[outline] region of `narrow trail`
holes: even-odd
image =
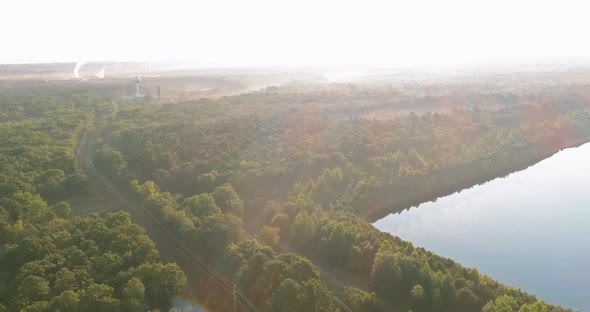
[[[234,311],[258,311],[254,304],[238,289],[234,286],[229,279],[218,272],[205,261],[197,255],[196,251],[184,244],[173,232],[148,210],[143,207],[129,195],[128,190],[112,182],[110,178],[100,172],[93,163],[94,141],[93,124],[91,120],[86,126],[75,154],[77,169],[78,173],[84,173],[88,176],[89,190],[88,196],[91,201],[109,203],[103,207],[84,210],[83,214],[122,210],[130,213],[132,221],[142,226],[150,239],[154,242],[163,262],[170,263],[177,263],[185,273],[187,280],[187,285],[184,296],[192,302],[199,302],[194,285],[203,285],[203,278],[209,278],[209,287],[219,287],[219,292],[226,292],[226,296],[235,296],[236,303],[240,307]],[[312,263],[315,268],[320,271],[322,280],[332,289],[340,289],[344,287],[342,283],[316,265]],[[341,311],[352,312],[338,297],[333,296],[334,303],[339,307]],[[119,105],[114,103],[115,107],[112,117],[113,122],[119,110]]]
[[[176,262],[182,268],[186,275],[188,280],[185,296],[193,302],[197,302],[194,292],[191,292],[189,286],[198,283],[198,277],[194,274],[188,274],[194,269],[190,263],[191,258],[187,256],[186,252],[180,252],[181,248],[177,239],[163,231],[163,226],[157,222],[155,218],[149,218],[141,206],[130,197],[127,190],[115,184],[105,175],[100,172],[93,163],[94,144],[93,124],[91,120],[86,126],[75,154],[77,172],[88,175],[88,194],[84,194],[85,200],[81,205],[86,205],[92,207],[79,211],[80,214],[101,213],[112,211],[122,210],[130,213],[132,221],[142,226],[150,239],[154,242],[163,262],[170,263]],[[115,108],[113,112],[112,119],[114,121],[119,110],[118,104],[114,103]]]
[[[156,217],[131,198],[127,190],[115,184],[105,175],[100,172],[93,163],[93,144],[94,136],[91,121],[85,128],[75,153],[77,169],[78,173],[85,173],[88,177],[88,184],[89,194],[85,194],[85,200],[81,205],[98,202],[111,204],[83,210],[81,214],[98,213],[121,210],[130,213],[132,221],[142,226],[150,239],[154,242],[163,262],[168,263],[177,263],[185,273],[187,280],[184,297],[189,302],[199,302],[195,285],[203,285],[203,276],[210,278],[209,284],[213,287],[218,284],[221,292],[227,292],[227,296],[236,295],[236,303],[240,307],[235,311],[259,311],[239,289],[233,289],[233,284],[225,277],[217,272],[179,239]],[[118,106],[113,115],[113,121],[118,110]]]

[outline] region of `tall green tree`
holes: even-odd
[[[513,297],[506,295],[501,295],[494,300],[487,303],[483,308],[483,312],[514,312],[518,311],[518,305],[516,301]]]
[[[225,183],[224,185],[218,186],[212,194],[214,198],[215,202],[222,212],[227,213],[232,213],[239,217],[242,217],[244,210],[244,205],[242,201],[238,195],[235,191],[231,184]]]
[[[372,286],[379,297],[394,299],[400,297],[402,273],[398,261],[397,256],[394,254],[392,245],[389,241],[385,240],[381,243],[379,250],[376,254],[372,268],[371,273]]]
[[[522,305],[518,311],[519,312],[547,312],[547,308],[546,305],[541,302],[537,301],[537,302],[530,304],[526,304]]]
[[[123,290],[123,298],[122,303],[124,311],[135,312],[139,312],[144,311],[148,308],[147,301],[145,295],[145,288],[142,282],[138,278],[134,277],[128,281]]]

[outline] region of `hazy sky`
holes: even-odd
[[[231,65],[374,64],[394,65],[431,64],[457,64],[542,61],[554,59],[576,60],[590,56],[590,28],[589,7],[582,1],[497,0],[489,1],[463,0],[374,1],[268,0],[161,1],[113,0],[18,0],[1,4],[0,33],[0,63],[115,60],[190,60],[208,66]]]

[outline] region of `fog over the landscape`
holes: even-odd
[[[390,0],[117,0],[5,0],[0,8],[0,312],[78,311],[83,312],[185,311],[284,312],[573,312],[590,311],[590,208],[590,39],[590,6],[581,0]]]
[[[548,62],[583,62],[590,53],[590,43],[585,39],[590,22],[586,15],[588,5],[584,1],[570,0],[557,2],[545,1],[471,1],[463,0],[441,1],[386,1],[372,0],[360,2],[344,1],[276,1],[264,0],[242,1],[140,1],[136,0],[124,1],[107,0],[93,3],[70,0],[41,1],[27,0],[2,4],[4,15],[0,20],[3,42],[0,63],[56,62],[71,61],[191,61],[196,65],[205,67],[230,66],[336,64],[415,66],[460,66],[464,65]]]

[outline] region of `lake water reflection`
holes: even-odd
[[[375,228],[400,237],[443,256],[451,258],[468,267],[476,267],[481,272],[501,282],[517,287],[534,294],[541,300],[583,311],[590,311],[590,143],[579,147],[565,150],[527,169],[451,195],[432,202],[425,203],[398,214],[392,214],[374,223]]]

